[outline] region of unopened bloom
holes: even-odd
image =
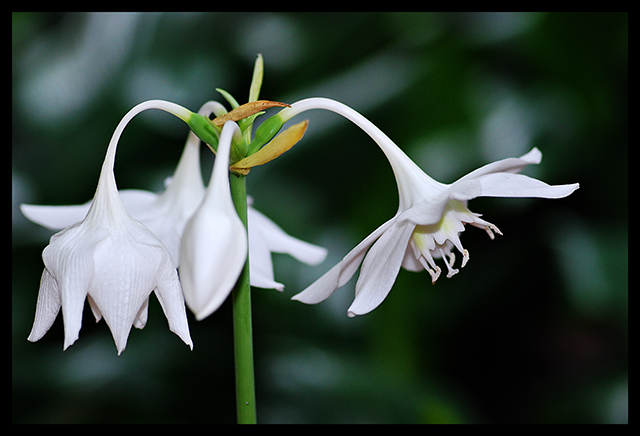
[[[192,347],[180,283],[169,253],[157,237],[144,226],[129,216],[119,197],[113,171],[117,142],[126,124],[140,111],[156,106],[144,102],[128,112],[118,125],[109,145],[94,198],[86,217],[81,221],[53,235],[42,256],[45,266],[41,281],[34,324],[28,339],[36,342],[49,330],[61,308],[65,334],[64,349],[74,343],[79,336],[85,297],[88,301],[97,321],[104,318],[112,333],[119,355],[125,348],[131,327],[143,328],[147,320],[148,299],[151,292],[155,292],[166,316],[171,330],[179,336],[186,344]]]
[[[294,300],[312,304],[323,301],[337,289],[347,283],[362,263],[362,267],[356,285],[355,298],[348,310],[349,316],[366,314],[377,307],[389,293],[401,266],[412,271],[427,269],[435,283],[442,270],[434,260],[442,258],[447,269],[447,278],[456,274],[454,248],[462,254],[462,267],[469,260],[469,253],[461,244],[459,237],[466,223],[486,230],[491,238],[499,231],[496,226],[484,220],[467,208],[467,201],[477,197],[522,197],[561,198],[569,195],[578,188],[578,184],[559,185],[551,186],[543,182],[517,173],[529,164],[538,164],[541,160],[541,152],[535,148],[520,158],[509,158],[486,165],[468,174],[452,184],[444,184],[434,180],[426,174],[382,132],[364,117],[352,109],[336,101],[320,98],[313,98],[297,102],[278,114],[283,122],[297,114],[308,109],[326,109],[342,115],[363,129],[380,147],[390,162],[398,185],[399,197],[399,207],[395,216],[383,224],[344,257],[341,261],[305,290],[294,296]]]
[[[222,130],[210,181],[201,203],[198,208],[186,224],[182,238],[181,251],[181,262],[179,270],[186,302],[198,320],[204,319],[216,310],[225,300],[232,290],[245,264],[247,256],[247,235],[245,227],[237,213],[231,196],[229,180],[229,155],[233,136],[240,134],[240,129],[234,121],[227,121]]]

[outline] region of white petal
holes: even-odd
[[[43,251],[42,257],[46,268],[56,282],[60,296],[65,335],[64,350],[77,340],[81,326],[84,303],[94,271],[93,256],[93,247],[108,236],[108,232],[103,229],[92,229],[79,223],[52,236],[50,244]]]
[[[37,301],[35,320],[30,334],[28,340],[32,342],[39,341],[53,324],[61,307],[61,299],[57,284],[47,269],[45,267],[41,279],[40,288]]]
[[[539,180],[524,175],[508,173],[495,173],[481,176],[475,180],[480,183],[481,189],[480,196],[489,197],[516,197],[539,198],[560,198],[568,196],[578,188],[580,184],[554,185],[549,185]]]
[[[87,213],[90,207],[90,202],[81,205],[59,206],[35,205],[21,204],[20,208],[25,217],[31,221],[52,230],[61,230],[83,220]]]
[[[120,198],[128,213],[135,219],[141,221],[135,217],[144,213],[145,213],[158,198],[158,194],[146,190],[130,189],[120,190],[119,193]]]
[[[193,350],[193,345],[189,330],[186,314],[184,298],[176,269],[169,264],[167,259],[164,266],[160,269],[156,279],[156,286],[155,293],[158,299],[168,321],[170,330],[176,334]]]
[[[88,291],[111,331],[119,354],[125,349],[131,327],[137,322],[140,326],[140,311],[145,306],[150,294],[156,286],[157,274],[165,269],[173,270],[168,253],[161,243],[145,228],[132,220],[129,225],[126,224],[113,229],[109,237],[94,246],[93,255],[94,271]]]
[[[284,232],[281,228],[263,214],[249,206],[248,211],[249,233],[256,232],[262,234],[266,240],[269,251],[273,252],[289,254],[301,262],[311,265],[317,265],[326,259],[327,249],[317,246],[293,237]],[[250,242],[250,251],[252,251],[252,245]],[[249,258],[254,259],[251,253]]]
[[[83,220],[90,208],[92,200],[82,204],[57,206],[21,204],[20,208],[25,217],[35,223],[52,230],[60,230],[70,226]],[[157,198],[157,194],[147,191],[134,189],[119,191],[120,197],[130,215],[137,213],[140,211],[146,211],[150,204]]]
[[[249,221],[249,235],[250,281],[251,286],[267,289],[275,289],[279,291],[284,291],[284,285],[274,280],[273,266],[271,254],[265,233],[256,229],[257,225],[255,219],[255,210],[254,213],[249,213],[248,219]]]
[[[291,298],[294,300],[309,304],[315,304],[325,300],[337,289],[347,283],[355,273],[359,267],[369,247],[390,227],[395,223],[397,216],[382,225],[372,233],[353,249],[337,264],[321,277],[304,290]]]
[[[356,296],[348,311],[349,317],[365,314],[376,308],[386,297],[390,291],[395,281],[406,252],[410,237],[415,227],[412,223],[406,222],[393,225],[385,231],[371,248],[364,260],[358,281],[356,285]]]
[[[522,170],[526,166],[530,164],[540,164],[542,156],[540,151],[534,147],[531,151],[519,158],[508,158],[484,165],[459,179],[458,182],[464,180],[476,178],[483,175],[502,172],[516,173]]]

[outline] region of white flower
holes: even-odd
[[[187,223],[182,237],[181,252],[180,276],[187,305],[199,320],[204,319],[216,310],[225,300],[232,290],[245,264],[247,256],[247,236],[245,227],[237,213],[232,200],[229,181],[229,154],[234,134],[240,135],[240,130],[235,122],[229,121],[224,126],[221,133],[210,182],[199,207]]]
[[[141,329],[146,323],[149,294],[154,291],[168,320],[170,329],[192,348],[184,303],[179,280],[169,254],[164,246],[152,232],[128,215],[119,197],[113,171],[117,142],[124,128],[131,118],[141,111],[156,106],[143,102],[128,112],[118,125],[109,145],[94,198],[86,217],[81,221],[52,236],[42,255],[45,266],[41,281],[34,324],[28,339],[36,342],[50,329],[61,307],[65,331],[64,349],[74,343],[79,335],[85,298],[88,300],[97,321],[104,318],[112,333],[119,355],[125,348],[132,324]]]
[[[312,98],[295,103],[278,114],[285,121],[303,111],[311,109],[324,109],[333,111],[346,117],[364,130],[379,145],[391,164],[397,181],[399,193],[399,207],[396,215],[373,232],[324,275],[302,292],[294,296],[294,300],[312,304],[322,301],[328,297],[338,288],[347,283],[362,263],[362,268],[357,282],[355,299],[348,310],[349,316],[362,315],[376,308],[388,295],[401,266],[412,271],[427,269],[435,283],[442,269],[434,262],[441,257],[446,265],[448,278],[459,271],[453,267],[455,259],[454,246],[463,256],[461,267],[467,263],[469,255],[460,242],[459,234],[467,223],[486,230],[491,238],[499,231],[496,226],[482,219],[467,208],[467,201],[476,197],[522,197],[561,198],[569,195],[578,188],[578,184],[550,186],[538,180],[517,173],[528,164],[538,164],[541,159],[541,152],[535,148],[522,157],[506,159],[483,166],[451,184],[438,183],[426,174],[383,133],[364,117],[352,109],[336,101],[319,98]]]

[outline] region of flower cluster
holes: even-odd
[[[519,173],[525,166],[541,162],[541,152],[535,148],[521,157],[504,159],[484,166],[449,184],[437,182],[422,171],[399,147],[362,115],[338,101],[314,97],[289,104],[257,100],[262,66],[259,57],[248,103],[240,106],[227,92],[220,91],[234,109],[228,112],[219,102],[208,102],[195,114],[173,103],[157,100],[141,103],[128,112],[117,127],[109,145],[94,198],[84,205],[66,206],[21,205],[22,211],[31,221],[61,232],[54,234],[42,255],[45,267],[41,281],[34,324],[29,340],[37,341],[49,330],[61,308],[64,321],[65,349],[78,338],[85,298],[98,321],[104,317],[113,335],[118,352],[124,350],[131,327],[145,327],[149,295],[155,291],[172,330],[191,347],[185,304],[199,320],[211,315],[225,301],[250,257],[250,285],[282,291],[284,286],[274,280],[271,252],[284,252],[312,266],[324,260],[327,250],[289,236],[279,227],[249,204],[246,224],[236,211],[230,188],[230,177],[245,177],[253,167],[269,162],[291,148],[306,133],[307,120],[279,133],[285,123],[298,114],[315,108],[340,114],[364,130],[382,150],[391,165],[398,185],[399,203],[397,213],[368,236],[331,269],[292,299],[309,304],[319,303],[348,282],[360,268],[353,302],[348,310],[348,316],[364,315],[377,307],[388,295],[401,267],[413,271],[427,270],[434,284],[445,266],[448,278],[457,273],[456,250],[462,257],[460,268],[469,261],[469,254],[459,239],[467,224],[484,229],[491,238],[502,232],[468,208],[468,201],[477,197],[517,197],[564,198],[576,190],[579,184],[550,185]],[[125,126],[137,114],[146,109],[160,109],[179,117],[192,128],[175,172],[162,195],[140,190],[117,190],[113,170],[117,143]],[[202,139],[216,154],[209,185],[205,188],[200,171],[199,148]],[[252,135],[252,122],[268,108],[285,107],[280,112],[264,121]]]
[[[218,102],[207,102],[196,115],[178,105],[154,99],[137,105],[126,114],[117,127],[109,145],[94,198],[85,204],[67,206],[21,205],[21,211],[31,221],[53,230],[62,230],[52,236],[49,244],[43,251],[44,269],[40,285],[34,324],[28,339],[36,342],[49,330],[61,308],[64,322],[64,350],[76,341],[80,331],[84,300],[88,301],[97,321],[104,318],[111,331],[119,354],[125,349],[131,327],[143,328],[146,324],[149,294],[155,292],[172,330],[192,348],[184,302],[199,320],[208,317],[227,299],[249,255],[251,285],[283,291],[284,286],[274,280],[271,252],[287,253],[301,261],[312,265],[322,262],[326,256],[325,249],[290,236],[263,214],[249,206],[248,233],[233,204],[229,184],[229,165],[231,160],[239,173],[248,173],[252,167],[269,161],[288,149],[303,136],[306,123],[260,141],[268,144],[258,150],[258,159],[247,161],[239,150],[248,148],[243,138],[255,117],[263,108],[284,105],[279,103],[255,102],[240,106],[228,94],[223,93],[235,108],[229,112]],[[149,109],[158,109],[171,113],[186,122],[199,136],[190,131],[178,165],[162,194],[139,190],[118,190],[113,172],[117,143],[125,127],[136,114]],[[203,135],[216,155],[209,184],[205,188],[200,171],[200,140]],[[211,114],[217,117],[209,122]]]

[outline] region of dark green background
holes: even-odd
[[[247,185],[257,207],[293,235],[330,249],[326,263],[312,268],[283,255],[274,255],[276,279],[286,285],[284,293],[255,288],[253,298],[258,417],[261,423],[619,423],[628,421],[628,16],[621,13],[458,14],[394,13],[17,14],[12,15],[12,410],[15,423],[233,423],[235,417],[230,301],[201,323],[188,314],[194,345],[192,353],[168,328],[158,302],[152,297],[148,326],[131,332],[127,349],[118,357],[108,328],[87,310],[79,340],[63,354],[61,316],[41,342],[28,343],[42,267],[41,254],[51,233],[25,220],[17,210],[18,203],[73,204],[92,198],[107,144],[118,121],[133,105],[148,99],[168,99],[196,111],[208,99],[223,100],[214,88],[220,87],[246,102],[254,59],[261,52],[266,62],[262,98],[292,102],[303,97],[322,96],[341,100],[370,118],[432,177],[447,183],[490,161],[523,154],[535,145],[543,152],[543,163],[524,172],[552,184],[580,182],[582,188],[563,200],[476,199],[469,206],[504,232],[492,242],[483,231],[471,227],[461,235],[471,261],[459,274],[431,285],[429,274],[402,271],[386,301],[370,314],[349,320],[345,311],[353,298],[354,280],[320,305],[307,306],[289,299],[323,273],[397,210],[397,192],[391,168],[378,148],[362,131],[337,115],[315,111],[305,115],[312,121],[304,140],[278,160],[251,172]],[[115,164],[119,188],[161,189],[163,179],[172,173],[186,138],[186,126],[165,113],[140,114],[126,127]],[[208,180],[212,159],[203,146],[203,172]]]

